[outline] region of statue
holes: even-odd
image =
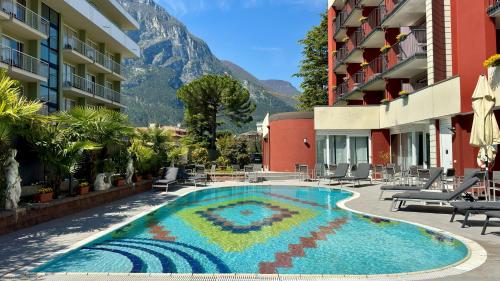
[[[134,172],[133,160],[131,159],[129,159],[126,170],[126,183],[128,184],[132,184],[132,180]]]
[[[96,176],[96,179],[94,183],[94,190],[99,191],[104,191],[110,189],[111,185],[112,185],[110,181],[110,177],[106,177],[106,175],[105,173],[101,173]]]
[[[21,179],[19,175],[19,163],[15,159],[18,150],[12,149],[8,152],[11,153],[5,163],[5,168],[6,190],[6,196],[5,209],[9,210],[13,210],[17,209],[20,199],[22,190],[21,187]]]

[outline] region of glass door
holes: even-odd
[[[350,149],[350,163],[351,165],[355,165],[359,163],[369,163],[369,138],[367,137],[350,137],[350,143],[349,141]]]

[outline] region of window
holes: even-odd
[[[74,82],[73,76],[75,73],[75,67],[71,65],[65,63],[63,67],[63,77],[64,85],[67,86],[73,86]]]
[[[63,106],[63,110],[66,111],[67,111],[76,106],[76,101],[74,100],[65,98],[64,101]]]
[[[59,14],[46,5],[42,3],[42,17],[50,22],[50,30],[49,39],[41,41],[41,60],[47,62],[49,65],[49,72],[48,83],[40,83],[40,99],[45,102],[47,108],[47,112],[50,113],[57,111],[59,107],[58,95],[59,89],[58,85],[59,79],[59,54],[58,50],[59,46],[59,35],[58,31],[59,23]]]

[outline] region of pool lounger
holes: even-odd
[[[340,185],[340,179],[345,178],[349,169],[349,164],[345,163],[339,163],[337,167],[334,174],[325,176],[324,179],[325,179],[329,180],[329,184],[331,184],[332,180],[337,180],[339,183]],[[320,184],[320,180],[318,180],[318,185]]]
[[[462,224],[462,229],[467,225],[469,216],[471,214],[483,214],[489,211],[500,211],[500,202],[494,202],[477,201],[473,202],[452,202],[451,204],[454,208],[454,210],[450,222],[453,222],[457,213],[464,214],[464,220]]]
[[[398,193],[392,196],[393,200],[391,206],[391,211],[398,211],[402,206],[405,202],[410,201],[416,202],[437,203],[443,204],[444,203],[448,203],[457,199],[465,192],[472,187],[476,185],[480,178],[475,177],[463,182],[455,191],[451,192],[428,192],[424,191],[416,192],[408,192]]]
[[[491,212],[486,212],[486,217],[487,215],[481,234],[484,235],[485,235],[486,230],[488,226],[490,218],[500,218],[500,211],[489,211]]]
[[[381,186],[381,190],[379,198],[380,201],[383,197],[383,193],[386,192],[397,192],[414,191],[418,191],[430,189],[433,184],[439,179],[440,179],[443,173],[443,169],[441,168],[431,168],[430,171],[430,177],[426,183],[422,186],[397,185],[389,185]]]
[[[361,163],[357,165],[357,168],[354,172],[352,177],[344,177],[339,179],[339,182],[345,181],[349,182],[353,182],[353,187],[356,187],[356,183],[357,181],[359,187],[361,181],[370,181],[370,185],[372,182],[372,178],[371,180],[370,173],[371,165],[368,163]]]
[[[169,185],[176,183],[177,183],[177,176],[179,168],[171,167],[167,169],[167,171],[166,175],[164,179],[160,179],[154,182],[156,183],[153,184],[153,188],[165,188],[165,192],[168,192],[168,189]]]

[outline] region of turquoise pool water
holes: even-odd
[[[63,255],[36,269],[35,272],[103,272],[200,273],[352,274],[357,275],[385,274],[421,271],[439,268],[459,262],[467,256],[468,249],[459,241],[413,225],[356,214],[336,207],[337,202],[350,197],[351,193],[322,188],[282,187],[275,186],[240,187],[204,190],[189,194],[123,227],[80,248]]]

